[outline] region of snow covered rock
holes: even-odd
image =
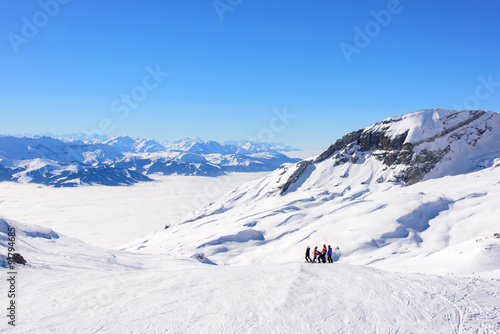
[[[51,229],[35,225],[21,223],[8,219],[0,217],[0,260],[0,266],[7,267],[8,263],[4,254],[8,254],[8,247],[13,246],[15,252],[22,254],[30,267],[39,269],[50,267],[87,269],[96,270],[109,269],[117,265],[121,265],[120,260],[112,251],[88,245],[79,240],[68,237],[55,232]],[[14,233],[14,238],[10,238]]]
[[[200,262],[206,264],[215,265],[217,264],[207,258],[204,254],[205,253],[197,253],[193,255],[190,257]]]

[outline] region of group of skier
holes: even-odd
[[[319,251],[317,246],[314,248],[314,252],[313,253],[314,257],[311,261],[310,254],[310,248],[308,245],[307,247],[305,255],[306,262],[312,263],[316,263],[316,260],[318,260],[318,263],[326,263],[327,260],[329,264],[330,263],[333,263],[332,254],[333,256],[333,251],[330,245],[326,246],[327,245],[323,245],[323,247],[322,251]]]

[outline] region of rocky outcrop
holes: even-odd
[[[315,161],[313,160],[305,160],[298,162],[296,165],[296,170],[292,172],[292,173],[287,179],[284,183],[277,187],[277,191],[275,191],[281,195],[287,191],[292,184],[296,182],[307,168],[311,165],[315,163]],[[280,167],[282,174],[286,173],[288,168],[285,164]]]

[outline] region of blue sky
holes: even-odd
[[[324,149],[344,134],[389,117],[424,108],[475,108],[500,111],[499,24],[500,3],[496,0],[466,1],[395,0],[385,1],[311,0],[253,0],[99,1],[55,0],[27,1],[2,1],[0,15],[0,133],[55,133],[90,132],[171,140],[195,136],[207,140],[252,139],[286,143],[304,149]]]

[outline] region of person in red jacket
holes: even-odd
[[[323,245],[323,248],[321,254],[321,260],[324,262],[322,263],[326,263],[326,257],[327,249],[326,245]]]
[[[318,250],[318,249],[317,245],[314,249],[314,257],[312,262],[315,263],[316,263],[316,259],[318,258],[318,262],[322,261],[321,260],[321,254]]]

